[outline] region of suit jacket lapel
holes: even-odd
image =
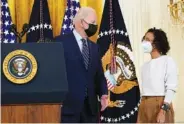
[[[75,57],[76,57],[84,68],[85,68],[83,57],[77,42],[73,33],[72,34],[72,41],[71,39],[72,43],[71,46],[72,44],[73,48],[74,52],[73,52]]]
[[[72,40],[71,39],[72,43],[71,45],[73,46],[74,53],[74,57],[75,55],[79,61],[85,70],[86,70],[84,62],[83,57],[77,42],[73,33],[72,34],[72,38],[71,36]],[[90,42],[88,38],[87,40],[89,51],[89,58],[88,71],[92,68],[93,53],[92,49],[92,45],[91,40]]]

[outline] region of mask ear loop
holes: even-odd
[[[90,25],[91,24],[96,25],[98,24],[88,23],[86,20],[82,19],[86,24]]]
[[[85,23],[89,25],[89,23],[83,19],[81,21],[83,20]]]

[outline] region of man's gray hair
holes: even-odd
[[[81,7],[77,13],[76,14],[74,18],[73,19],[73,24],[74,24],[78,21],[82,19],[83,19],[88,16],[91,12],[96,13],[96,12],[93,8],[89,7]]]

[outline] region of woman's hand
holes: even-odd
[[[157,116],[157,123],[164,123],[165,121],[165,114],[166,112],[162,109],[160,109],[160,111]]]

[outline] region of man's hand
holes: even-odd
[[[101,111],[104,111],[108,105],[108,95],[102,95],[100,102],[101,100]]]
[[[164,123],[165,121],[165,114],[166,112],[162,109],[160,109],[160,111],[158,115],[157,116],[157,123]]]

